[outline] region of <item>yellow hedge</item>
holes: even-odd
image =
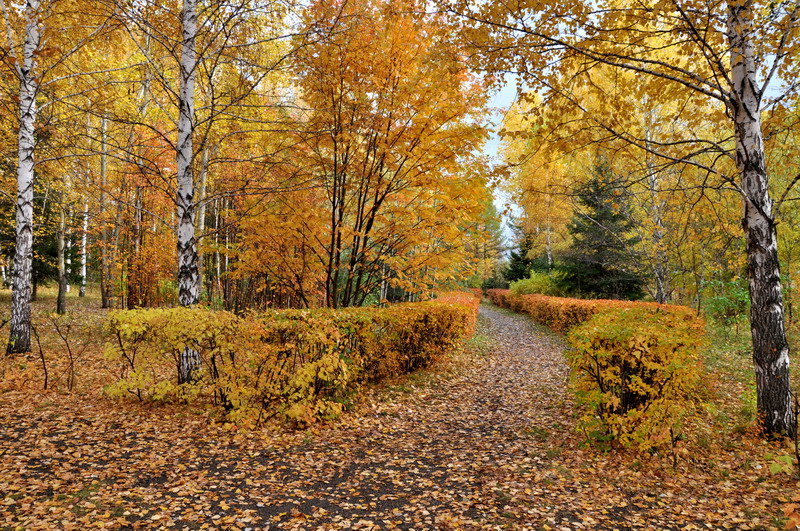
[[[679,433],[683,418],[695,401],[697,385],[702,373],[700,351],[705,341],[703,320],[688,307],[631,301],[573,299],[536,295],[514,295],[508,290],[489,290],[487,294],[494,304],[531,315],[533,320],[567,336],[571,349],[567,353],[573,389],[579,401],[589,407],[589,413],[582,418],[581,427],[594,439],[606,439],[644,450],[673,442]]]
[[[642,450],[673,444],[680,433],[684,417],[694,406],[702,373],[701,350],[704,345],[705,324],[691,309],[679,307],[660,307],[644,304],[627,308],[605,308],[584,323],[569,330],[568,341],[573,348],[567,351],[573,387],[579,402],[589,406],[589,413],[582,418],[582,428],[600,438],[605,437]]]
[[[477,299],[469,295],[443,294],[437,301],[399,304],[384,308],[359,308],[336,310],[287,310],[237,316],[231,313],[192,308],[153,309],[110,312],[106,325],[108,336],[106,358],[118,365],[120,379],[106,390],[113,396],[135,395],[142,400],[163,400],[177,398],[188,400],[209,399],[225,407],[231,419],[245,423],[255,423],[278,412],[294,420],[306,422],[339,414],[360,384],[411,371],[426,366],[446,353],[460,340],[474,332]],[[186,347],[199,353],[201,367],[192,383],[178,385],[179,356]]]

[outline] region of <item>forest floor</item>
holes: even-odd
[[[574,427],[578,412],[567,391],[562,339],[536,326],[526,317],[483,304],[476,338],[446,364],[368,389],[355,408],[334,422],[297,431],[278,425],[247,432],[219,421],[214,411],[175,405],[148,405],[110,400],[98,390],[114,376],[104,369],[96,335],[103,313],[88,306],[79,310],[70,344],[76,369],[73,390],[67,390],[69,357],[50,361],[50,390],[43,392],[37,354],[3,369],[0,381],[0,529],[177,528],[274,529],[782,529],[783,511],[800,489],[790,470],[776,470],[771,455],[786,451],[779,443],[764,442],[740,429],[725,430],[718,424],[733,417],[720,409],[690,427],[695,434],[672,454],[642,456],[620,451],[604,452],[589,447]]]

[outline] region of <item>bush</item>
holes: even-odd
[[[109,337],[106,347],[106,358],[119,366],[120,379],[106,391],[113,396],[135,395],[142,400],[210,400],[224,407],[232,420],[253,425],[276,412],[301,423],[337,415],[362,383],[400,374],[426,366],[446,353],[462,338],[473,332],[478,301],[469,294],[444,294],[435,302],[397,304],[386,308],[360,308],[337,310],[288,310],[238,316],[225,312],[184,308],[119,311],[110,313],[106,326]],[[198,353],[201,365],[191,383],[178,385],[179,357],[186,347]]]
[[[705,312],[713,320],[726,326],[737,325],[738,334],[738,324],[750,309],[750,297],[746,279],[740,279],[726,282],[720,281],[710,281],[705,285],[712,291],[712,296],[707,299],[704,305]]]
[[[483,290],[474,287],[467,292],[446,292],[437,295],[436,302],[445,303],[453,305],[461,306],[471,309],[467,318],[464,324],[465,328],[464,333],[466,337],[470,337],[474,335],[477,323],[477,317],[481,299],[483,295]]]
[[[700,357],[705,325],[690,309],[640,307],[605,309],[569,332],[568,340],[573,349],[567,352],[573,386],[579,401],[589,407],[591,412],[582,418],[582,427],[590,434],[598,434],[642,450],[673,443],[680,431],[683,417],[693,405],[702,372]]]
[[[546,326],[559,333],[564,333],[573,327],[587,320],[598,311],[599,305],[624,306],[630,305],[630,302],[575,299],[532,294],[528,295],[515,295],[509,290],[490,290],[486,293],[494,304],[522,313],[528,313],[535,322]]]
[[[528,278],[519,280],[511,283],[510,290],[514,295],[520,295],[539,294],[551,296],[562,296],[565,294],[560,285],[562,275],[558,273],[550,274],[532,271]]]
[[[533,320],[560,333],[568,333],[568,340],[574,350],[567,353],[573,387],[580,403],[589,406],[590,413],[582,418],[581,425],[588,435],[596,439],[613,440],[647,449],[671,442],[680,430],[681,419],[692,403],[695,387],[702,371],[698,352],[704,342],[704,322],[688,307],[628,301],[571,299],[533,295],[517,296],[507,290],[489,290],[488,296],[496,305],[529,314]]]

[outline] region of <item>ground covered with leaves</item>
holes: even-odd
[[[489,306],[482,307],[477,338],[449,363],[367,390],[353,409],[334,422],[301,430],[276,425],[249,432],[219,421],[217,412],[172,404],[153,406],[109,400],[98,390],[115,376],[103,368],[98,349],[82,348],[80,337],[72,339],[74,379],[73,391],[67,391],[68,360],[50,364],[50,390],[42,392],[34,355],[26,369],[5,369],[0,405],[0,527],[11,529],[161,528],[290,529],[771,529],[784,527],[784,512],[800,488],[790,468],[780,466],[781,444],[761,441],[733,422],[737,405],[708,406],[686,430],[691,435],[672,452],[644,456],[592,447],[574,428],[577,412],[568,392],[562,339],[531,324],[528,318]],[[738,394],[736,379],[709,382]],[[83,310],[85,322],[101,321],[102,313]],[[725,404],[727,397],[722,394],[709,403]]]

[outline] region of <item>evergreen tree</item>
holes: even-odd
[[[644,296],[644,281],[635,271],[636,254],[633,250],[639,239],[631,235],[634,224],[628,205],[628,192],[606,162],[602,161],[596,165],[591,179],[577,190],[578,207],[568,228],[574,242],[562,257],[563,285],[570,292],[590,297],[634,300]]]
[[[521,279],[528,278],[534,264],[534,260],[528,257],[533,246],[533,240],[524,230],[520,225],[512,223],[511,226],[518,244],[517,248],[510,251],[508,266],[503,275],[508,282],[512,282]]]

